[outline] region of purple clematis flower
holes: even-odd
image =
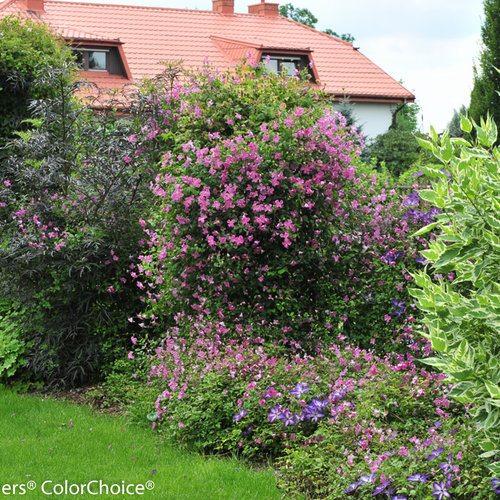
[[[249,435],[253,433],[254,427],[253,425],[249,425],[246,430],[242,432],[242,435]]]
[[[380,494],[384,492],[388,486],[389,486],[390,482],[389,480],[385,480],[385,481],[376,487],[375,488],[372,496],[375,496]]]
[[[350,493],[356,490],[360,485],[365,484],[374,483],[375,481],[376,475],[374,472],[373,474],[367,475],[360,477],[360,480],[350,485],[347,490],[344,491],[345,494]]]
[[[344,492],[344,494],[347,494],[355,491],[361,483],[359,482],[354,482],[356,483],[352,483]]]
[[[403,201],[402,206],[409,206],[418,205],[420,201],[420,197],[417,191],[414,191]]]
[[[361,484],[375,483],[376,475],[375,473],[371,473],[373,474],[361,476],[359,482]]]
[[[233,419],[237,422],[241,420],[241,419],[247,415],[248,411],[248,410],[243,409],[238,412],[238,413],[233,416]]]
[[[268,420],[269,422],[273,422],[281,418],[283,414],[280,405],[276,405],[275,407],[271,408],[268,414]]]
[[[300,418],[297,414],[293,414],[287,409],[283,411],[282,412],[280,417],[279,417],[283,422],[286,428],[289,425],[295,425],[299,420],[300,422]]]
[[[426,481],[429,476],[430,475],[424,475],[420,473],[417,473],[413,475],[407,477],[407,481],[414,482],[426,482]]]
[[[392,312],[391,313],[392,316],[398,316],[398,317],[402,316],[405,312],[405,302],[403,301],[398,301],[397,299],[393,299],[392,302],[394,306],[398,308]]]
[[[333,404],[334,403],[338,402],[344,398],[347,392],[345,389],[341,389],[332,393],[330,396],[330,400]]]
[[[434,489],[431,494],[432,495],[437,497],[437,500],[442,500],[445,498],[450,498],[451,496],[449,492],[447,490],[443,480],[438,483],[434,483],[433,485]]]
[[[443,449],[445,448],[441,447],[437,449],[432,451],[430,455],[427,458],[428,461],[430,461],[439,456],[445,450]]]
[[[300,398],[301,395],[309,390],[309,386],[307,384],[298,382],[295,387],[290,393],[290,394],[296,396],[294,397]]]
[[[494,490],[495,494],[500,494],[500,479],[496,478],[495,478],[490,481]]]
[[[438,465],[438,468],[442,470],[446,473],[452,470],[453,465],[452,462],[453,456],[451,453],[448,455],[447,462],[443,462]]]
[[[317,422],[319,418],[321,418],[325,417],[324,413],[323,413],[321,408],[314,406],[310,404],[310,405],[305,408],[304,409],[302,415],[303,420],[311,420],[315,422],[316,423]]]
[[[309,405],[309,406],[317,408],[321,410],[321,409],[325,408],[329,405],[329,401],[327,400],[321,400],[314,398]]]

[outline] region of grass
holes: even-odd
[[[207,458],[181,451],[161,442],[158,436],[148,429],[127,423],[126,417],[115,417],[93,413],[90,409],[67,402],[26,395],[20,395],[0,386],[0,496],[6,495],[6,491],[2,492],[2,485],[26,484],[33,480],[37,487],[23,496],[19,486],[16,494],[9,497],[30,499],[51,498],[42,493],[41,486],[44,481],[53,481],[44,488],[56,498],[97,498],[194,499],[212,500],[235,499],[278,499],[281,495],[276,488],[272,472],[249,469],[236,459],[219,459]],[[147,481],[154,481],[154,489],[144,491],[143,495],[105,494],[94,496],[87,494],[57,494],[59,486],[53,489],[56,484],[64,485],[66,480],[70,484],[82,484],[94,480],[101,481],[107,485],[138,484],[145,485]],[[95,488],[99,485],[94,483],[91,488]]]

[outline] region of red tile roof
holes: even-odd
[[[119,41],[126,58],[131,77],[138,82],[144,77],[153,77],[162,71],[161,61],[183,61],[184,66],[195,68],[202,66],[206,57],[214,65],[222,70],[230,67],[249,52],[254,52],[259,58],[262,49],[281,48],[301,50],[310,50],[317,77],[329,93],[338,96],[350,96],[351,100],[413,101],[414,95],[348,43],[281,16],[264,16],[252,14],[226,14],[210,11],[187,10],[163,8],[98,4],[45,0],[44,10],[35,15],[50,25],[65,38],[92,41]],[[26,0],[7,0],[0,4],[0,16],[26,10]],[[92,74],[92,79],[106,80],[106,86],[114,86],[125,80],[115,75],[110,80]]]

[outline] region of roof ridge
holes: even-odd
[[[243,13],[235,12],[231,14],[216,12],[212,10],[178,8],[172,7],[164,7],[140,5],[116,4],[89,1],[67,0],[45,0],[45,4],[71,4],[108,7],[129,9],[152,10],[168,11],[189,12],[194,12],[202,14],[208,14],[227,17],[228,16],[254,16],[254,14]],[[11,1],[15,2],[21,0],[7,0],[7,2]]]
[[[214,40],[219,41],[225,42],[252,48],[258,48],[254,42],[251,42],[239,40],[223,37],[216,35],[210,35],[210,38]]]
[[[21,0],[6,0],[2,2],[0,2],[0,10],[1,10],[7,7],[11,4],[13,4],[18,2]]]
[[[282,16],[278,16],[290,22],[300,26],[303,28],[314,31],[316,33],[334,40],[339,42],[342,44],[352,46],[352,44],[351,43],[334,36],[321,31],[289,18]]]

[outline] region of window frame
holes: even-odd
[[[82,62],[79,68],[83,71],[95,72],[106,73],[110,73],[110,56],[109,58],[110,49],[94,47],[79,47],[75,48],[71,48],[74,53],[80,53],[82,56]],[[105,53],[106,57],[105,69],[97,69],[89,67],[90,53],[94,52]]]
[[[310,83],[316,83],[318,78],[313,64],[311,68],[312,59],[310,51],[304,50],[300,51],[296,50],[275,50],[263,48],[262,47],[260,61],[265,65],[266,59],[269,55],[270,60],[276,60],[278,69],[277,74],[282,74],[282,70],[287,68],[282,67],[282,63],[296,61],[300,63],[295,65],[295,69],[301,71],[306,68],[310,76]],[[296,76],[288,72],[287,76],[291,77]]]

